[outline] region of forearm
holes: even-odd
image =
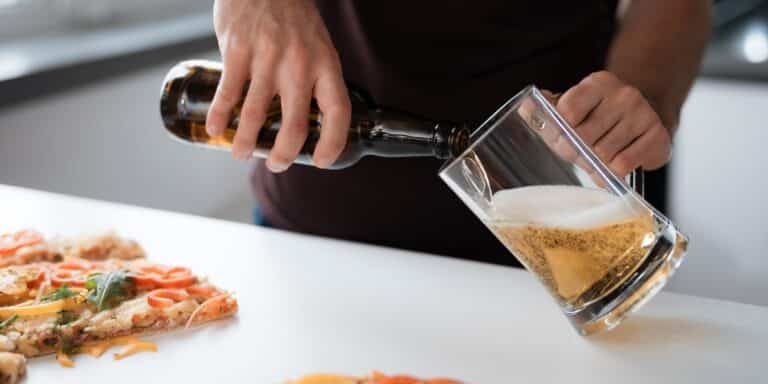
[[[677,128],[680,111],[698,71],[701,59],[708,40],[711,28],[711,0],[633,0],[621,21],[621,26],[609,52],[607,63],[607,70],[613,73],[625,82],[639,89],[655,108],[665,126],[672,132]]]

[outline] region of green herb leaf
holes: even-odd
[[[92,275],[87,281],[85,285],[90,291],[87,298],[91,303],[95,305],[98,311],[112,308],[118,305],[122,302],[130,298],[135,290],[133,283],[129,281],[124,271],[119,271],[115,272],[109,272],[105,274],[100,274]]]
[[[48,302],[55,301],[76,296],[76,294],[70,290],[68,286],[65,284],[52,293],[41,298],[41,302]]]
[[[0,330],[1,330],[9,326],[18,319],[19,316],[18,315],[14,315],[1,322],[0,323]]]
[[[58,312],[57,316],[56,325],[65,325],[70,323],[78,319],[80,317],[74,312],[66,310],[63,310]]]
[[[96,288],[97,284],[95,278],[101,275],[100,273],[96,273],[89,276],[84,286],[87,290],[92,290]]]

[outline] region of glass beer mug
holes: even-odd
[[[469,148],[442,167],[439,175],[448,185],[527,269],[545,286],[576,330],[583,335],[613,328],[660,290],[682,261],[689,241],[672,222],[649,205],[627,182],[640,188],[641,173],[630,175],[629,180],[619,178],[593,153],[536,87],[530,86],[512,98],[471,135]]]

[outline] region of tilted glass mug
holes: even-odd
[[[471,135],[469,147],[459,156],[443,166],[439,175],[461,199],[512,253],[548,290],[577,331],[584,335],[613,328],[658,292],[681,263],[687,248],[688,240],[671,221],[648,204],[627,182],[642,190],[642,171],[636,171],[625,181],[615,175],[578,136],[537,87],[529,86],[509,100]]]

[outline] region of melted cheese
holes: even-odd
[[[70,358],[71,357],[62,351],[60,351],[56,353],[56,358],[60,366],[67,368],[73,368],[75,365],[74,361]]]
[[[136,342],[132,342],[126,345],[126,347],[118,353],[114,354],[113,356],[115,360],[119,360],[131,355],[135,354],[139,352],[157,352],[157,345],[151,342],[137,341]]]
[[[110,347],[118,345],[126,347],[118,353],[113,355],[116,360],[120,360],[121,359],[139,352],[146,351],[156,352],[157,348],[156,344],[146,341],[142,341],[133,336],[124,336],[85,345],[80,348],[80,351],[95,357],[101,357]]]
[[[102,341],[96,343],[84,345],[79,348],[80,352],[90,355],[94,357],[99,357],[113,345],[108,341]]]

